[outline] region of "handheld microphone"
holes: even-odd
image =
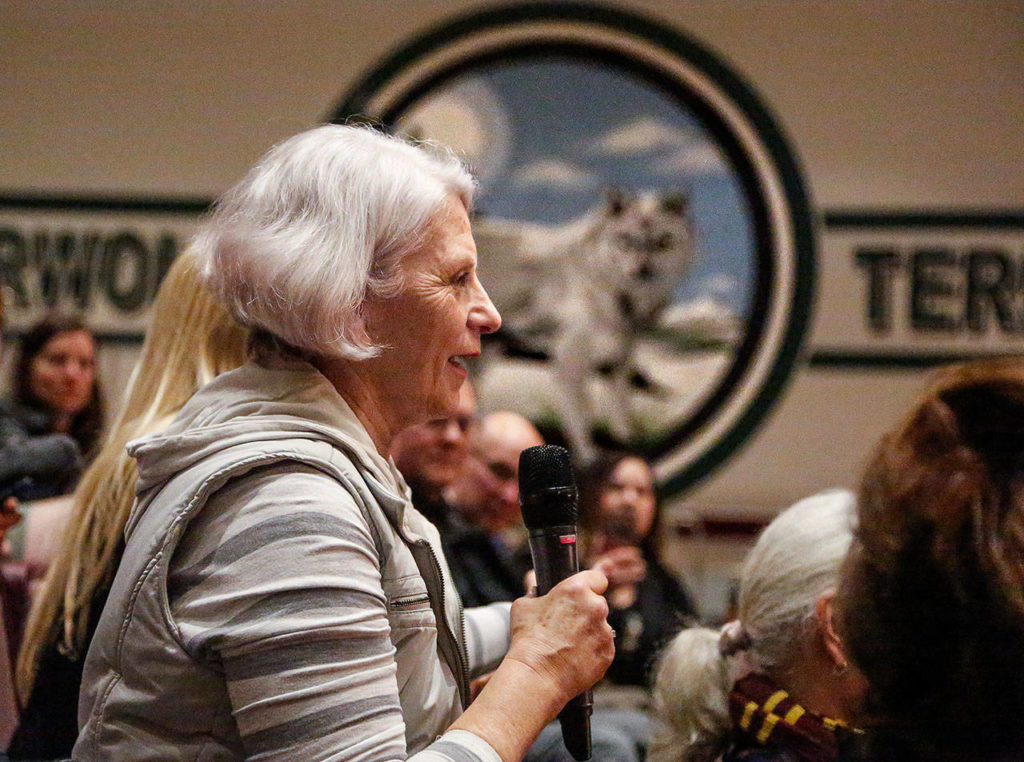
[[[544,595],[560,581],[578,572],[577,540],[577,491],[568,451],[556,445],[541,445],[522,450],[519,461],[519,492],[522,515],[529,534],[529,543],[537,580],[537,595]],[[559,714],[564,745],[575,760],[591,759],[590,717],[593,707],[592,693],[587,691],[570,700]]]

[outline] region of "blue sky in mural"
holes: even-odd
[[[747,315],[754,268],[752,224],[738,177],[712,136],[684,105],[636,76],[601,62],[549,57],[480,65],[427,95],[406,115],[430,136],[463,151],[482,183],[477,207],[484,216],[556,224],[574,219],[601,202],[603,189],[611,186],[626,190],[648,189],[688,193],[698,232],[698,263],[676,294],[681,301],[711,294],[740,315]]]

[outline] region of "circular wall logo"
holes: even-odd
[[[547,3],[510,6],[459,18],[405,44],[367,74],[336,108],[333,121],[374,120],[394,131],[449,146],[468,162],[481,184],[473,219],[481,278],[503,316],[503,330],[487,340],[476,384],[486,409],[515,409],[533,419],[551,440],[564,442],[584,461],[606,446],[628,446],[650,457],[667,492],[679,492],[710,473],[754,431],[778,397],[796,359],[809,318],[815,268],[814,237],[808,201],[796,161],[777,125],[749,87],[714,54],[678,32],[621,10],[586,4]]]

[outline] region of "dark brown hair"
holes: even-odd
[[[30,365],[51,339],[62,333],[83,331],[93,335],[82,319],[76,316],[54,313],[43,318],[30,327],[21,339],[14,364],[13,393],[16,402],[37,407],[42,403],[32,393],[30,381]],[[104,423],[105,413],[98,376],[94,381],[89,403],[73,418],[69,433],[78,444],[82,452],[88,456],[96,445]]]
[[[608,487],[614,472],[621,462],[627,459],[636,459],[645,464],[651,473],[652,485],[655,492],[654,514],[651,526],[644,537],[635,538],[636,543],[649,555],[656,556],[657,543],[661,522],[661,507],[653,472],[647,460],[641,455],[626,450],[604,451],[581,469],[578,476],[580,524],[583,530],[589,533],[605,531],[609,528],[602,525],[603,518],[600,504],[602,495]]]
[[[1024,736],[1024,558],[1024,361],[1005,359],[962,364],[942,370],[907,418],[881,441],[864,474],[858,503],[859,527],[847,564],[840,596],[841,620],[852,656],[870,680],[869,706],[915,755],[937,759],[986,759],[1020,751]]]

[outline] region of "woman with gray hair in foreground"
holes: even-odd
[[[507,604],[462,613],[435,529],[416,509],[388,453],[393,435],[408,426],[452,414],[466,376],[465,359],[479,354],[481,334],[497,330],[501,320],[476,276],[476,251],[469,225],[473,181],[457,161],[364,128],[323,125],[278,145],[220,202],[197,239],[207,283],[254,334],[249,364],[219,377],[195,395],[165,432],[129,444],[139,466],[138,498],[128,521],[124,554],[87,658],[79,709],[78,760],[477,760],[517,760],[567,700],[601,678],[613,651],[601,572],[580,572],[541,597]],[[471,676],[493,669],[494,675],[466,711]]]
[[[744,564],[741,577],[738,618],[717,631],[697,628],[682,631],[661,656],[654,687],[654,735],[647,758],[652,762],[734,762],[742,760],[761,762],[824,762],[837,759],[842,731],[856,714],[867,686],[861,674],[849,663],[833,624],[833,601],[841,566],[851,542],[855,515],[853,493],[833,489],[805,499],[785,510],[763,531]]]

